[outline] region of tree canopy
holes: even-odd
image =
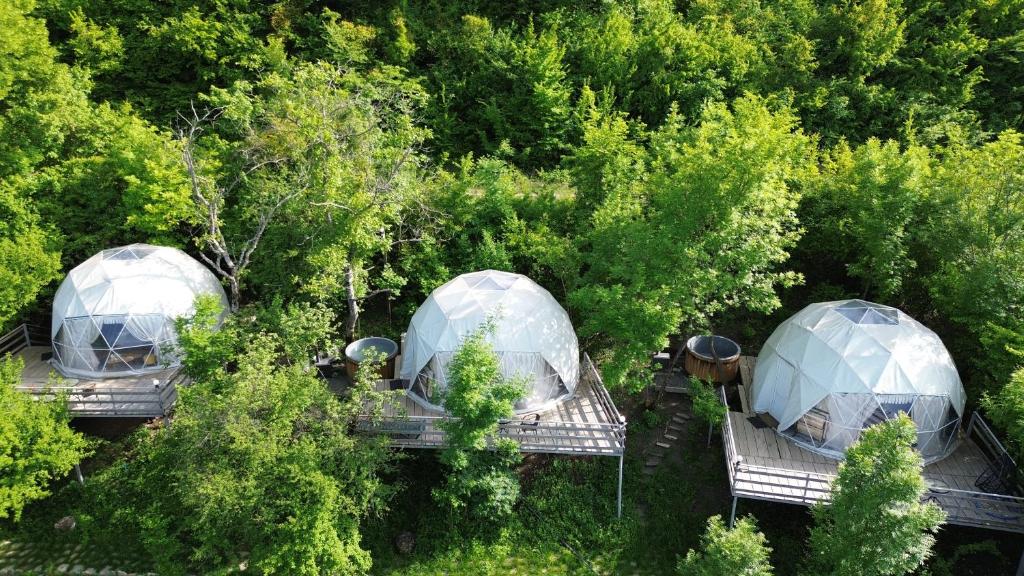
[[[980,407],[1019,449],[1024,331],[1024,16],[1020,0],[781,0],[760,3],[717,0],[346,2],[223,0],[9,0],[0,7],[0,332],[23,322],[45,325],[52,294],[63,274],[101,249],[142,241],[180,247],[217,273],[231,294],[232,319],[218,332],[211,302],[196,302],[196,315],[179,323],[185,370],[196,384],[181,394],[172,428],[146,429],[98,464],[96,506],[81,523],[88,531],[103,523],[134,530],[166,571],[225,572],[244,564],[265,573],[352,573],[369,569],[361,531],[395,486],[383,448],[352,433],[355,412],[378,400],[366,384],[340,399],[313,375],[311,359],[363,335],[398,337],[424,296],[459,273],[491,268],[527,274],[567,308],[581,341],[617,397],[651,384],[651,356],[693,333],[723,328],[755,351],[779,319],[815,301],[859,297],[899,307],[937,332],[956,360],[972,408]],[[920,488],[909,451],[875,450],[883,439],[904,446],[911,433],[896,424],[869,433],[844,466],[833,506],[819,509],[812,543],[824,570],[893,574],[926,558],[935,511],[911,503]],[[441,502],[513,518],[519,490],[514,446],[499,442],[495,454],[480,449],[516,396],[478,335],[469,338],[454,365],[444,466],[452,480],[433,484]],[[50,412],[7,394],[17,418],[39,419],[46,431],[39,466],[24,449],[13,463],[33,472],[7,508],[14,517],[86,450],[56,407]],[[701,559],[752,551],[754,570],[767,570],[755,527],[742,523],[732,532],[710,523]],[[857,516],[865,499],[909,514]],[[0,427],[20,447],[30,426],[5,422]],[[717,398],[699,394],[697,411],[720,417]],[[867,470],[893,472],[874,488],[864,486]],[[870,538],[884,528],[898,535],[880,544]],[[3,377],[16,382],[18,370],[5,363]],[[854,552],[876,561],[853,567]],[[104,500],[100,486],[124,498]],[[152,495],[155,482],[172,488]]]

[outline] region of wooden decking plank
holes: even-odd
[[[754,366],[756,362],[756,358],[749,356],[741,356],[739,362],[739,367],[742,384],[749,387],[752,383],[753,372]]]
[[[751,412],[748,404],[746,388],[745,384],[739,384],[737,387],[740,398],[742,411],[745,414],[750,414]]]

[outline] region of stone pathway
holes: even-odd
[[[644,450],[645,460],[644,474],[652,475],[665,458],[669,455],[682,434],[687,423],[692,419],[692,415],[687,405],[677,399],[669,397],[662,399],[663,404],[669,409],[670,419],[666,425],[662,427],[661,434],[653,436],[653,444],[649,444]]]
[[[8,541],[0,541],[0,575],[39,576],[54,574],[65,574],[99,576],[125,576],[156,575],[146,571],[147,560],[123,553],[113,553],[85,547],[73,542],[44,544],[43,543]]]

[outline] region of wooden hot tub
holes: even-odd
[[[738,371],[741,348],[736,342],[722,336],[702,336],[691,337],[686,343],[685,368],[689,374],[703,380],[708,380],[719,383],[726,383],[735,379]],[[718,359],[716,363],[716,354]]]

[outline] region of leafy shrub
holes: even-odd
[[[733,529],[727,529],[718,514],[708,519],[707,528],[702,540],[700,553],[692,549],[679,561],[678,572],[679,576],[771,576],[773,570],[768,560],[772,549],[767,547],[765,535],[758,531],[755,519],[751,516],[739,519]]]
[[[727,414],[727,408],[721,401],[712,384],[691,376],[690,385],[694,416],[715,427],[721,426]]]

